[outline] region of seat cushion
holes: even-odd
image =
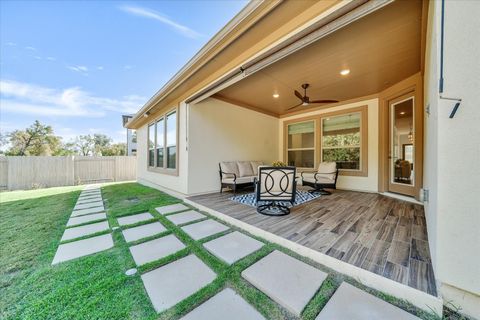
[[[233,161],[231,162],[220,162],[220,167],[222,172],[225,173],[234,173],[238,177],[240,176],[237,164],[237,162]],[[226,178],[233,178],[233,175],[228,175],[224,174],[223,177]]]
[[[237,164],[239,172],[240,177],[254,176],[254,173],[250,162],[248,161],[238,161]]]
[[[263,162],[261,161],[251,161],[250,164],[251,162],[252,172],[253,170],[253,175],[256,176],[258,175],[258,167],[263,165]]]
[[[323,184],[333,184],[335,183],[334,179],[331,179],[327,178],[317,175],[317,179],[316,181],[312,173],[312,175],[306,175],[304,174],[303,182],[304,181],[312,183]]]
[[[336,179],[335,178],[337,167],[335,162],[321,162],[318,167],[317,173],[318,171],[319,175],[317,175],[317,180],[321,177],[332,180]]]
[[[238,177],[236,180],[236,184],[251,183],[253,182],[255,177],[254,176],[251,176],[247,177]],[[222,183],[229,184],[233,184],[235,183],[233,178],[223,178],[222,181]]]

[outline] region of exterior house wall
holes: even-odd
[[[189,163],[188,194],[195,194],[219,191],[219,180],[218,165],[219,161],[242,160],[259,160],[269,163],[277,159],[278,149],[278,119],[267,115],[212,98],[210,98],[197,104],[189,106],[189,152],[191,161]]]
[[[335,107],[301,114],[289,117],[281,118],[279,126],[279,148],[278,159],[284,159],[284,143],[283,139],[284,135],[284,122],[311,116],[315,116],[325,113],[329,113],[362,106],[368,106],[368,176],[352,176],[340,175],[337,182],[337,187],[340,189],[356,190],[361,191],[374,192],[378,192],[378,108],[378,98],[367,100],[347,104]]]
[[[457,97],[463,100],[453,120],[448,117],[456,101],[441,100],[438,88],[440,61],[441,2],[433,0],[430,4],[427,43],[425,81],[425,104],[430,107],[430,114],[425,117],[427,155],[425,162],[425,186],[430,192],[430,198],[425,207],[426,211],[429,239],[436,276],[443,299],[461,308],[462,312],[480,319],[480,200],[479,196],[480,186],[480,114],[479,110],[480,66],[477,55],[480,50],[480,42],[478,40],[480,1],[445,1],[444,71],[444,97]]]
[[[149,171],[147,165],[147,149],[148,125],[144,125],[137,130],[137,151],[138,167],[137,176],[139,182],[149,186],[154,187],[178,197],[184,197],[187,193],[188,161],[188,154],[186,146],[186,133],[187,119],[186,106],[185,104],[181,104],[178,110],[178,126],[179,132],[177,144],[178,156],[178,175],[162,174],[153,171]],[[151,119],[153,122],[154,118]]]

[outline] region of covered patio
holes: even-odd
[[[429,250],[425,219],[423,206],[374,193],[335,190],[332,195],[320,197],[292,208],[290,216],[272,217],[258,214],[254,207],[231,200],[233,193],[227,192],[193,196],[187,199],[193,203],[203,206],[301,245],[330,256],[347,263],[367,270],[435,296],[436,288]]]

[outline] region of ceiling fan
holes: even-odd
[[[301,101],[302,102],[286,110],[290,110],[296,108],[300,106],[307,106],[311,104],[331,103],[335,103],[340,101],[334,100],[314,100],[310,101],[310,99],[307,95],[307,89],[309,85],[310,84],[306,83],[301,85],[304,90],[304,95],[303,95],[296,90],[294,92],[295,96],[297,96]]]

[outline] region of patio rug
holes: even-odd
[[[289,202],[279,201],[277,202],[281,204],[291,208],[292,207],[305,203],[320,197],[320,194],[313,194],[308,192],[296,190],[296,194],[295,201],[293,205]],[[256,207],[255,199],[256,195],[252,192],[247,194],[239,195],[231,197],[230,200],[234,201],[251,206]],[[263,201],[260,201],[259,204],[263,204]]]

